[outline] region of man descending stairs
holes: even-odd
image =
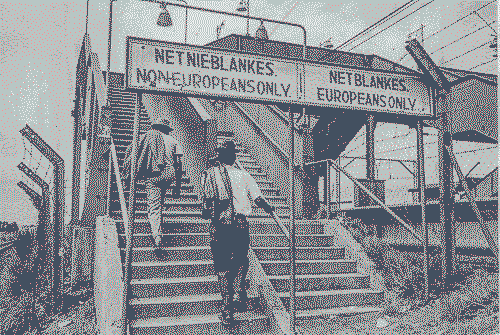
[[[133,298],[129,302],[132,320],[130,324],[133,334],[223,334],[227,332],[220,326],[221,296],[214,271],[208,231],[210,222],[201,219],[201,203],[188,178],[183,176],[180,197],[173,199],[170,189],[167,193],[163,213],[163,236],[162,241],[163,257],[159,260],[154,253],[154,246],[147,217],[145,184],[139,181],[136,185],[136,205],[133,226],[132,275],[131,285]],[[340,307],[374,305],[382,301],[383,293],[369,290],[369,277],[356,274],[356,262],[344,260],[344,249],[334,247],[332,238],[323,234],[323,226],[317,222],[299,221],[297,225],[297,295],[298,317],[337,312]],[[275,288],[286,305],[288,304],[288,246],[279,228],[262,209],[253,208],[249,219],[251,245]],[[113,127],[112,132],[121,166],[126,148],[131,141],[134,107],[134,95],[112,88],[110,93],[113,110]],[[240,167],[245,168],[255,178],[267,200],[277,208],[277,214],[284,219],[288,214],[286,198],[282,197],[249,154],[242,147],[238,157]],[[237,316],[242,322],[238,331],[242,334],[262,334],[270,331],[268,318],[256,309]],[[119,246],[124,256],[125,240],[124,230],[115,182],[111,187],[110,214],[116,222],[119,235]],[[146,111],[141,110],[141,133],[148,129],[149,120]]]

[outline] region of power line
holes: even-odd
[[[475,50],[480,48],[489,43],[490,43],[489,41],[479,46],[464,53],[449,60],[443,63],[447,63],[453,60],[461,57]]]
[[[400,7],[372,25],[356,35],[350,39],[346,41],[336,48],[333,50],[337,50],[355,39],[369,30],[384,22],[390,18],[394,15],[398,13],[403,9],[408,6],[411,2],[410,6],[417,2],[418,1],[411,0]]]
[[[489,63],[490,63],[497,60],[495,59],[493,59],[487,62],[485,62],[469,69],[469,71],[473,69]]]
[[[394,23],[390,25],[374,35],[350,49],[347,51],[350,51],[356,48],[362,44],[363,44],[384,31],[396,24],[424,7],[435,1],[433,0],[431,0],[431,1],[423,5],[409,14],[400,19]]]
[[[497,1],[498,0],[494,0],[488,3],[476,10],[459,19],[447,26],[439,30],[425,38],[423,39],[426,40],[435,35],[450,27],[464,19],[469,16],[474,14],[476,12]],[[405,58],[408,54],[407,52],[401,59],[401,60]]]
[[[458,39],[452,42],[447,45],[440,48],[429,54],[431,54],[431,55],[437,52],[438,51],[443,49],[451,45],[452,44],[456,43],[456,42],[473,34],[480,30],[481,30],[487,27],[488,26],[484,26],[470,33],[465,35]],[[493,23],[497,22],[495,21],[491,22]]]

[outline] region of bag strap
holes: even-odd
[[[231,213],[231,217],[234,218],[234,208],[233,197],[233,193],[227,169],[225,165],[220,163],[219,167],[224,185],[226,189],[228,196],[230,199]]]

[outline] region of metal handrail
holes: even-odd
[[[416,232],[410,225],[403,220],[396,214],[383,202],[374,194],[354,177],[349,174],[344,168],[336,164],[335,160],[329,159],[318,161],[304,164],[307,165],[311,165],[323,162],[328,162],[333,168],[339,172],[341,172],[353,182],[375,201],[381,206],[402,225],[420,242],[423,241],[422,237],[418,234]]]
[[[279,146],[279,144],[274,141],[270,135],[265,132],[251,116],[247,114],[245,110],[241,107],[239,103],[235,102],[233,102],[238,108],[242,114],[246,116],[248,120],[249,119],[256,130],[264,135],[267,140],[273,144],[273,145],[278,151],[281,155],[287,159],[289,159],[289,155]]]
[[[290,240],[290,234],[287,228],[286,227],[275,213],[273,211],[272,216],[273,218],[287,238]],[[239,169],[248,173],[237,159],[235,162]]]
[[[471,206],[479,221],[481,229],[487,241],[489,247],[498,259],[498,246],[485,223],[479,210],[476,202],[472,195],[472,194],[469,188],[466,180],[462,172],[458,163],[451,147],[446,145],[445,147],[449,154],[453,165],[465,190]]]
[[[112,137],[111,139],[111,153],[119,196],[120,206],[122,214],[124,225],[126,242],[131,238],[131,229],[129,221],[123,188],[122,180],[120,174],[119,166],[115,147]],[[124,281],[122,311],[122,324],[123,332],[126,332],[126,319],[128,288],[127,281],[128,277],[127,272],[128,268],[126,263],[124,270],[124,276],[123,274]]]

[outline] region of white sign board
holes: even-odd
[[[343,67],[314,64],[305,64],[305,104],[331,107],[394,113],[412,115],[433,115],[431,92],[418,78],[404,74],[369,71]]]
[[[217,49],[128,37],[127,54],[126,83],[128,89],[133,89],[194,95],[213,96],[240,99],[251,99],[274,102],[294,103],[297,99],[298,84],[297,80],[298,64],[292,61],[237,52],[230,52]]]
[[[422,116],[434,116],[432,91],[420,81],[419,75],[404,74],[385,71],[374,71],[285,59],[190,45],[128,37],[127,44],[126,89],[133,90],[193,96],[217,97],[230,99],[308,105]]]

